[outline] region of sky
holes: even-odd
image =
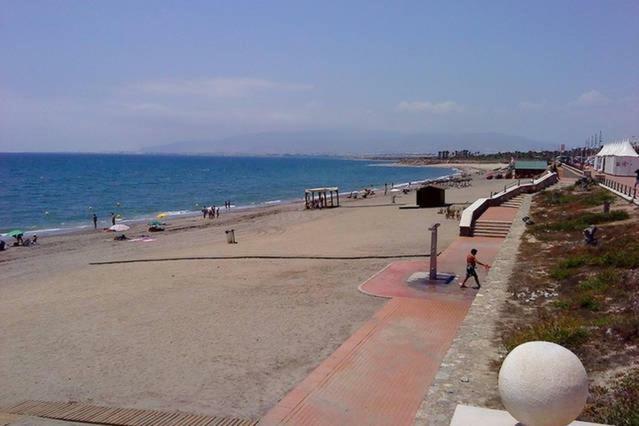
[[[500,132],[569,146],[582,144],[588,136],[601,130],[607,140],[639,134],[639,1],[373,1],[139,1],[0,1],[0,151],[135,151],[142,147],[186,140],[210,140],[251,133],[279,131],[333,130],[390,131],[408,134],[435,132]]]

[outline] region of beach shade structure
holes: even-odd
[[[428,207],[440,207],[445,205],[445,188],[441,186],[437,185],[428,185],[417,189],[416,194],[416,203],[419,207],[423,208]]]
[[[305,209],[320,208],[328,208],[339,207],[339,187],[327,187],[325,188],[314,188],[305,190]]]
[[[166,213],[161,213],[157,215],[156,218],[161,219],[166,217],[169,215]]]
[[[148,222],[148,226],[161,227],[166,225],[166,223],[158,221],[159,220],[155,220]]]
[[[18,238],[24,235],[24,231],[23,231],[19,229],[15,229],[7,233],[6,236],[17,238]]]
[[[110,227],[109,230],[117,232],[121,232],[129,230],[130,228],[129,226],[122,224],[117,224]]]
[[[389,191],[395,193],[401,192],[401,190],[397,188],[394,188]]]

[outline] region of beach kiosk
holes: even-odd
[[[323,188],[314,188],[305,190],[305,205],[306,209],[321,208],[328,208],[339,207],[339,187],[325,187]]]
[[[597,171],[616,176],[634,176],[637,169],[639,169],[639,156],[632,146],[628,139],[605,144],[602,148],[595,156],[594,167]]]
[[[548,167],[548,163],[545,161],[523,161],[517,160],[514,164],[514,168],[515,178],[519,179],[524,178],[534,178],[546,171]]]
[[[416,194],[416,203],[420,208],[435,207],[440,207],[445,206],[445,188],[441,186],[435,185],[427,185],[417,189]]]

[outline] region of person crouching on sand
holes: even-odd
[[[476,259],[477,249],[472,248],[470,252],[466,259],[467,264],[466,267],[466,276],[464,280],[460,285],[460,288],[467,288],[465,284],[467,280],[472,276],[476,282],[474,289],[480,289],[481,287],[476,270],[476,265],[478,264],[485,267],[486,269],[490,269],[490,265],[485,264]]]

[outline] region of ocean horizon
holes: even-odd
[[[0,234],[16,228],[29,232],[51,233],[68,232],[92,227],[91,217],[95,213],[98,217],[98,227],[109,226],[111,212],[120,216],[122,222],[145,220],[161,212],[174,216],[198,214],[201,208],[212,205],[222,206],[229,200],[236,210],[300,201],[305,188],[329,186],[338,186],[342,193],[373,187],[383,189],[384,184],[404,185],[410,182],[438,179],[455,173],[453,168],[405,167],[371,167],[389,162],[324,156],[241,156],[153,154],[37,153],[0,153]]]

